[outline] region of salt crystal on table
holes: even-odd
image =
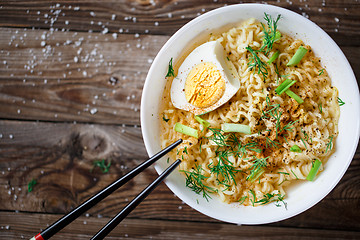
[[[104,34],[108,33],[108,28],[104,28],[102,32],[102,34]]]
[[[157,26],[159,25],[159,22],[155,22],[154,25]]]
[[[78,57],[76,55],[74,58],[74,62],[77,63],[78,61]]]
[[[95,13],[91,11],[90,14],[90,15],[94,17],[95,16],[97,15]]]
[[[116,18],[116,14],[112,14],[111,20],[115,20]]]
[[[65,24],[68,25],[69,23],[68,19],[67,21],[66,19]]]
[[[339,18],[336,17],[334,18],[335,22],[339,22],[340,21]]]
[[[75,12],[76,11],[81,10],[79,9],[81,8],[77,6],[73,8]]]
[[[41,46],[45,46],[46,44],[46,42],[45,41],[41,41]]]
[[[92,115],[96,113],[97,113],[98,109],[97,111],[97,108],[92,108],[90,111],[90,112]]]
[[[114,39],[117,39],[117,33],[113,33],[112,35]]]
[[[10,139],[13,139],[14,137],[11,133],[9,136]]]

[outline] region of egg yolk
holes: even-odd
[[[221,98],[224,93],[225,89],[225,81],[220,72],[214,64],[209,62],[205,62],[197,65],[192,69],[187,77],[185,84],[185,96],[187,101],[191,104],[199,108],[203,108],[211,106],[215,103]]]

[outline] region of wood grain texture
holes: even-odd
[[[159,35],[170,35],[192,19],[208,11],[227,5],[235,4],[243,2],[235,0],[228,1],[218,0],[198,0],[194,5],[194,1],[188,0],[177,1],[171,0],[125,0],[89,1],[85,0],[75,1],[70,1],[60,0],[55,3],[43,1],[5,1],[1,3],[0,16],[0,26],[14,27],[41,28],[47,29],[52,28],[64,29],[74,31],[92,31],[101,32],[106,28],[109,32],[141,33],[149,33]],[[296,12],[307,17],[316,23],[333,37],[336,42],[340,42],[347,45],[355,46],[359,46],[360,40],[360,34],[358,30],[360,26],[357,15],[360,10],[360,3],[357,1],[345,1],[335,0],[326,2],[317,0],[315,1],[266,1],[266,3],[283,7]],[[245,1],[252,3],[260,1]]]
[[[148,158],[142,139],[139,113],[142,88],[149,68],[156,54],[173,33],[192,19],[213,9],[243,1],[203,0],[112,0],[42,1],[0,0],[0,239],[28,239],[88,198]],[[360,145],[348,170],[337,186],[318,204],[301,214],[286,220],[261,226],[238,226],[217,221],[195,211],[180,200],[162,183],[109,235],[108,239],[312,239],[360,239]],[[308,17],[328,33],[341,48],[351,64],[360,85],[360,2],[356,0],[307,0],[275,1],[265,2],[286,8]],[[155,170],[151,167],[101,202],[52,239],[88,239],[145,187],[157,177]],[[99,168],[93,169],[93,160],[111,160],[110,172],[103,174]],[[27,184],[32,178],[38,181],[32,192],[27,193]]]
[[[0,210],[55,213],[62,214],[66,213],[146,159],[147,155],[144,149],[139,128],[110,125],[105,126],[101,125],[58,123],[42,123],[7,121],[0,121],[0,130],[2,136],[0,143]],[[272,224],[272,226],[280,226],[350,230],[360,229],[360,222],[358,218],[360,214],[359,204],[360,194],[360,147],[358,147],[355,157],[344,177],[333,191],[321,202],[306,212],[288,220]],[[217,222],[195,211],[183,203],[162,183],[129,217],[147,219]],[[90,210],[88,214],[111,217],[129,202],[143,189],[155,179],[157,175],[154,169],[150,168]],[[111,159],[112,163],[109,173],[104,174],[98,168],[91,172],[92,162],[97,159]],[[27,183],[34,178],[39,182],[31,193],[27,193]],[[35,141],[34,136],[38,136]]]
[[[1,61],[0,66],[0,118],[54,121],[73,121],[139,125],[139,114],[141,94],[147,72],[153,59],[168,37],[158,36],[148,36],[120,35],[115,38],[109,34],[90,33],[53,32],[49,31],[1,28],[0,33],[0,59],[7,59]],[[46,45],[40,46],[43,41]]]
[[[117,227],[112,231],[106,239],[155,239],[164,240],[173,239],[212,240],[227,239],[227,240],[250,239],[287,239],[291,240],[314,239],[360,239],[360,233],[355,231],[346,232],[333,230],[298,228],[283,228],[268,226],[239,226],[231,224],[220,223],[187,222],[179,221],[145,220],[127,218]],[[38,232],[44,226],[48,223],[56,220],[56,216],[47,214],[36,214],[36,221],[34,221],[34,215],[26,213],[20,213],[0,212],[0,238],[5,239],[28,239]],[[52,239],[59,239],[64,240],[71,239],[88,239],[110,219],[108,218],[86,217],[81,217],[56,235]]]
[[[8,28],[0,28],[0,86],[0,119],[16,119],[37,120],[59,122],[79,122],[113,124],[140,125],[139,113],[142,89],[150,64],[162,46],[170,38],[166,36],[120,34],[115,38],[110,34],[35,30]],[[356,76],[360,79],[360,48],[343,46],[342,49],[353,67]]]

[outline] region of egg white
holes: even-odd
[[[177,108],[192,112],[196,115],[201,115],[214,110],[230,100],[236,93],[240,87],[240,81],[239,76],[233,63],[227,60],[223,46],[217,41],[211,41],[203,44],[193,50],[186,58],[181,65],[178,71],[178,75],[173,80],[170,91],[172,104]],[[186,79],[191,70],[197,65],[206,62],[212,62],[220,72],[225,82],[225,90],[223,95],[217,102],[210,106],[203,108],[196,107],[187,101],[185,95],[185,85]]]

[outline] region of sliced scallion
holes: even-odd
[[[176,131],[183,134],[188,135],[193,137],[198,138],[198,131],[195,129],[187,126],[180,123],[176,123],[174,129]]]
[[[278,41],[278,39],[279,41],[281,37],[281,33],[278,31],[276,31],[274,39],[274,42]]]
[[[300,104],[304,102],[304,100],[289,89],[285,91],[286,94],[295,100]]]
[[[295,80],[286,79],[285,81],[278,86],[275,90],[278,95],[280,95],[287,90],[297,81]]]
[[[294,152],[301,153],[302,151],[298,145],[293,145],[290,149],[290,151]]]
[[[208,128],[210,125],[211,124],[207,121],[198,116],[193,117],[196,119],[194,120],[196,120],[202,125],[206,128]]]
[[[277,59],[280,54],[280,51],[276,51],[269,59],[267,62],[269,64],[270,64]]]
[[[225,132],[237,132],[247,134],[251,134],[251,130],[250,126],[241,124],[231,123],[225,123],[221,125],[221,130]]]
[[[313,163],[312,167],[306,179],[309,181],[313,181],[318,172],[320,168],[322,163],[321,162],[320,160],[316,159]]]
[[[250,180],[248,181],[253,182],[259,178],[265,171],[263,168],[258,168],[250,174],[246,179],[246,180]]]
[[[301,45],[293,56],[289,61],[287,64],[287,66],[293,66],[298,64],[305,55],[306,54],[308,50],[302,46]]]

